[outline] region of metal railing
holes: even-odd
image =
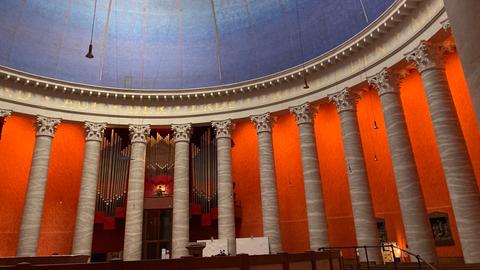
[[[349,249],[355,251],[355,257],[357,265],[357,269],[360,269],[360,260],[359,251],[363,249],[367,265],[367,269],[370,270],[370,263],[368,253],[368,249],[373,248],[380,248],[383,250],[387,250],[391,251],[394,267],[395,270],[397,270],[398,259],[402,258],[395,255],[395,249],[396,249],[409,255],[417,260],[418,268],[420,270],[424,269],[422,263],[424,263],[432,270],[437,270],[432,264],[424,260],[419,254],[415,254],[407,250],[392,244],[381,244],[383,245],[369,246],[349,246],[327,247],[322,247],[317,250],[321,251],[330,250],[336,250]],[[343,259],[343,254],[342,257],[342,270],[344,266]]]

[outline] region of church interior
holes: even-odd
[[[65,269],[273,269],[349,270],[360,269],[480,269],[480,60],[478,18],[480,1],[474,0],[119,0],[3,0],[0,5],[0,197],[0,269],[34,268]]]

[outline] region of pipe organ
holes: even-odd
[[[200,136],[198,141],[194,141],[190,145],[191,190],[191,212],[195,215],[201,215],[201,223],[203,226],[207,226],[211,225],[211,220],[218,218],[217,185],[217,160],[216,141],[213,135],[213,131],[211,128],[207,128]]]
[[[104,229],[113,229],[115,224],[115,217],[124,217],[127,191],[128,175],[131,149],[129,143],[126,147],[122,139],[114,129],[111,130],[110,138],[104,137],[101,144],[100,163],[97,186],[96,210],[95,223],[104,223]]]
[[[173,195],[173,182],[175,154],[175,147],[174,138],[171,138],[169,134],[163,137],[157,132],[155,136],[151,136],[147,138],[146,163],[146,181],[145,196],[158,196]]]

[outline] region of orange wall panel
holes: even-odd
[[[84,152],[84,133],[83,125],[79,123],[72,124],[64,122],[60,124],[55,134],[52,146],[46,192],[42,219],[41,232],[38,251],[38,255],[65,254],[70,254],[76,217],[76,213],[79,193],[81,174]]]
[[[354,226],[352,209],[345,163],[341,133],[340,122],[336,108],[334,104],[322,103],[318,107],[314,121],[314,125],[319,163],[322,187],[324,196],[325,209],[327,217],[327,223],[329,234],[329,242],[331,246],[343,246],[356,245],[355,231]]]
[[[301,158],[301,154],[298,128],[294,117],[290,112],[277,116],[272,131],[277,189],[279,203],[280,225],[282,239],[283,249],[288,252],[302,252],[309,249],[309,244],[308,227],[303,179]]]
[[[2,135],[0,141],[0,171],[0,237],[1,241],[0,250],[0,257],[15,256],[17,244],[18,234],[22,217],[24,200],[29,174],[34,145],[35,139],[34,121],[33,118],[13,115],[7,118],[3,128]]]
[[[237,237],[263,236],[262,217],[261,198],[260,193],[258,149],[258,144],[256,131],[254,125],[248,120],[235,122],[235,127],[232,133],[232,139],[234,143],[232,150],[232,176],[235,183],[235,190],[237,203],[240,203],[242,207],[242,219],[239,228],[237,228]]]

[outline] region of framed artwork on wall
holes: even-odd
[[[379,244],[382,244],[387,243],[387,234],[386,230],[385,221],[384,219],[377,219],[377,223],[376,221],[377,227],[379,240]]]
[[[454,243],[451,232],[448,215],[447,213],[436,212],[429,215],[429,219],[434,239],[436,246],[449,246],[454,245]]]

